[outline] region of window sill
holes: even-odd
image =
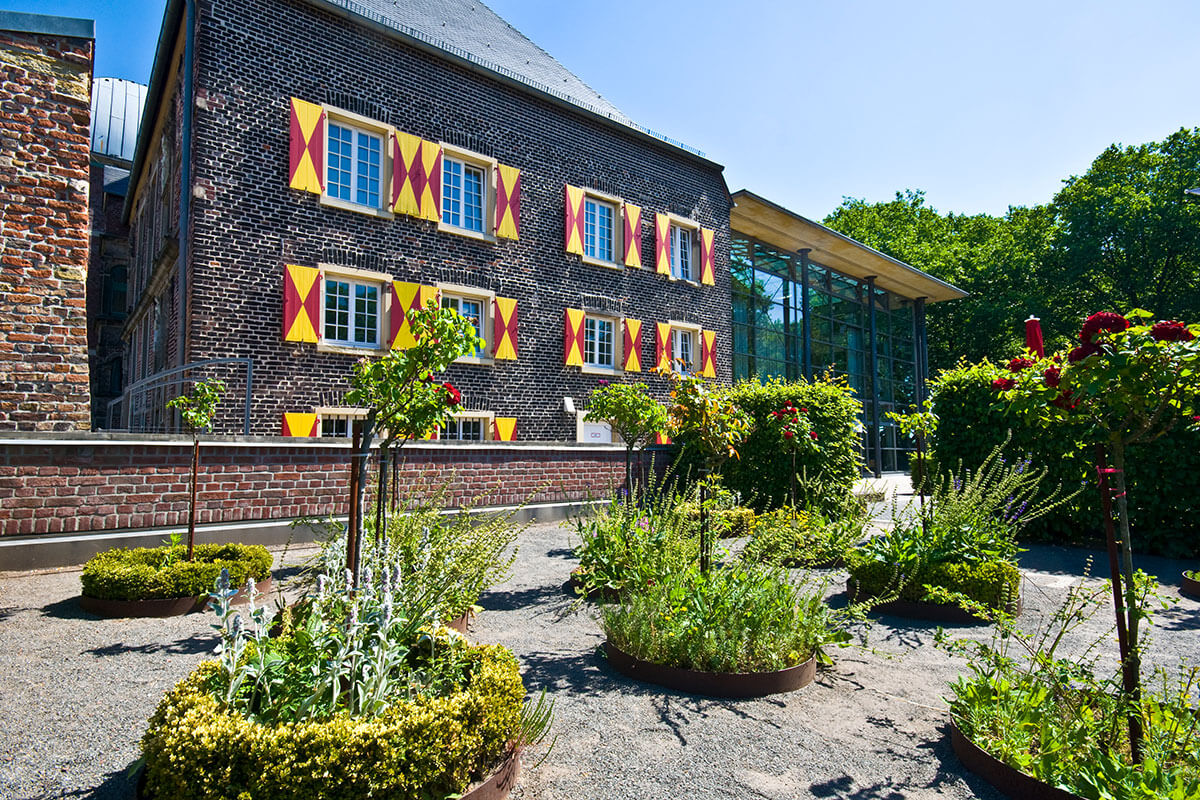
[[[700,283],[696,280],[684,278],[680,278],[672,275],[668,276],[670,281],[680,283],[686,284],[695,287],[699,287]]]
[[[497,239],[492,235],[485,232],[475,231],[439,221],[437,227],[439,232],[448,233],[483,242],[494,244]]]
[[[341,354],[359,356],[372,355],[376,356],[381,355],[387,352],[387,348],[375,346],[360,346],[337,343],[329,343],[323,340],[317,343],[316,348],[317,352]]]
[[[580,368],[582,374],[598,375],[612,377],[618,377],[622,375],[624,371],[613,367],[603,367],[586,364]]]
[[[452,364],[483,366],[493,366],[495,362],[494,358],[485,356],[461,356],[453,361]]]
[[[604,268],[620,271],[624,271],[624,265],[620,263],[612,261],[608,261],[584,255],[580,257],[583,263]]]
[[[376,208],[351,202],[345,201],[325,195],[321,195],[320,202],[322,205],[353,212],[368,216],[389,220],[394,218],[394,214],[389,210],[381,208]]]

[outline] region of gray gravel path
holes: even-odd
[[[610,670],[596,649],[603,639],[590,606],[576,607],[561,586],[574,564],[570,526],[535,525],[523,533],[513,579],[484,595],[484,612],[472,623],[472,639],[509,645],[521,659],[528,689],[547,688],[556,700],[555,745],[533,751],[514,797],[530,800],[702,798],[848,798],[890,800],[929,798],[999,798],[988,786],[962,769],[949,748],[944,728],[946,683],[962,670],[960,663],[931,645],[935,626],[882,616],[871,631],[871,649],[839,649],[836,668],[820,673],[817,682],[792,694],[756,700],[727,701],[689,696],[634,683]],[[78,570],[44,574],[4,574],[0,581],[0,798],[131,798],[132,786],[124,771],[138,756],[138,741],[162,693],[209,653],[215,641],[205,615],[157,620],[100,620],[77,609]],[[1038,546],[1026,554],[1025,625],[1037,624],[1083,571],[1086,551]],[[1200,603],[1186,599],[1157,619],[1150,660],[1168,665],[1184,657],[1200,662]],[[1139,564],[1164,580],[1166,594],[1174,594],[1184,562],[1145,558]],[[1107,618],[1100,615],[1075,641],[1105,632]],[[839,573],[830,602],[843,602]],[[963,627],[962,635],[987,636],[986,629]],[[298,560],[293,550],[284,566]]]

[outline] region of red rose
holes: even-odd
[[[1080,341],[1085,344],[1092,343],[1099,332],[1104,331],[1118,332],[1126,330],[1130,325],[1127,319],[1120,315],[1112,312],[1097,312],[1088,317],[1081,330]]]
[[[1015,380],[1011,378],[997,378],[992,383],[992,388],[996,391],[1012,390],[1015,386]]]
[[[789,430],[785,431],[784,430],[784,434],[785,438],[789,439],[789,440],[793,438],[794,436],[793,432]]]
[[[814,431],[810,431],[808,435],[814,441],[818,439],[818,434]]]
[[[1076,363],[1092,355],[1100,352],[1100,346],[1092,342],[1088,342],[1076,348],[1071,351],[1068,356],[1069,363]]]
[[[1057,388],[1060,383],[1060,379],[1061,371],[1059,367],[1055,366],[1050,366],[1043,373],[1045,385],[1051,388]]]
[[[1169,341],[1173,342],[1190,341],[1194,339],[1194,335],[1186,328],[1182,322],[1172,320],[1170,321],[1161,321],[1152,326],[1150,333],[1153,338],[1158,341]]]
[[[801,408],[799,413],[806,414],[808,413],[806,408]]]
[[[778,419],[782,417],[782,412],[778,411],[774,411],[773,413],[772,411],[772,416],[776,419]]]
[[[1065,390],[1053,401],[1053,406],[1054,405],[1065,410],[1072,410],[1077,406],[1072,400],[1073,393],[1069,390]]]
[[[447,403],[451,406],[458,406],[461,402],[461,394],[450,382],[446,382],[441,385],[447,391],[448,395]]]
[[[1033,365],[1034,363],[1031,359],[1023,357],[1019,357],[1009,360],[1007,367],[1010,372],[1017,373],[1022,371]]]

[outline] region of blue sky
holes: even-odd
[[[864,0],[813,2],[741,2],[613,0],[490,0],[489,6],[641,124],[697,147],[724,166],[730,189],[747,188],[805,215],[820,220],[848,196],[884,201],[905,188],[926,190],[930,204],[943,211],[1003,213],[1008,206],[1049,201],[1065,177],[1082,171],[1110,143],[1134,144],[1161,139],[1179,127],[1200,127],[1200,4],[1191,0],[1046,0],[997,3]],[[86,17],[97,20],[97,75],[148,81],[164,0],[0,0],[0,9]]]

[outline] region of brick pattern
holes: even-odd
[[[0,430],[85,430],[90,427],[88,362],[86,332],[86,279],[89,243],[89,125],[93,40],[0,31],[0,246],[0,405]]]
[[[319,352],[315,345],[281,340],[283,266],[330,263],[381,271],[406,282],[464,284],[517,300],[519,359],[487,365],[454,365],[447,376],[464,391],[465,407],[517,418],[518,440],[574,440],[575,421],[563,413],[563,396],[581,402],[603,377],[562,365],[562,309],[583,308],[652,322],[676,319],[717,331],[717,380],[730,381],[729,196],[719,167],[699,163],[666,144],[650,142],[442,60],[311,5],[283,0],[225,0],[201,4],[197,49],[191,278],[189,284],[187,358],[254,357],[253,433],[278,433],[283,413],[339,404],[355,357]],[[520,241],[483,242],[437,230],[436,224],[402,216],[384,219],[322,205],[318,196],[288,187],[289,97],[341,106],[353,91],[357,111],[423,138],[462,146],[522,170]],[[563,187],[567,184],[595,188],[643,207],[643,263],[652,264],[653,212],[674,212],[716,231],[716,286],[702,287],[673,282],[649,269],[606,269],[563,252]],[[667,381],[642,371],[625,379],[644,381],[665,400]],[[653,337],[643,337],[642,364],[652,364]]]
[[[0,536],[171,526],[188,524],[191,443],[170,445],[103,442],[89,446],[42,443],[0,444]],[[448,504],[502,505],[606,498],[624,479],[624,452],[593,450],[561,451],[477,445],[404,450],[399,482],[408,497],[427,496],[445,484]],[[197,521],[205,523],[286,519],[307,515],[346,514],[347,507],[349,448],[317,444],[310,447],[286,447],[268,443],[252,446],[228,446],[218,442],[203,442],[197,489]]]
[[[106,192],[104,188],[104,164],[93,162],[90,167],[90,191],[91,233],[87,289],[88,346],[93,428],[107,427],[108,403],[119,396],[123,381],[122,358],[125,346],[121,336],[127,314],[125,286],[128,280],[129,251],[128,228],[122,221],[123,195]]]

